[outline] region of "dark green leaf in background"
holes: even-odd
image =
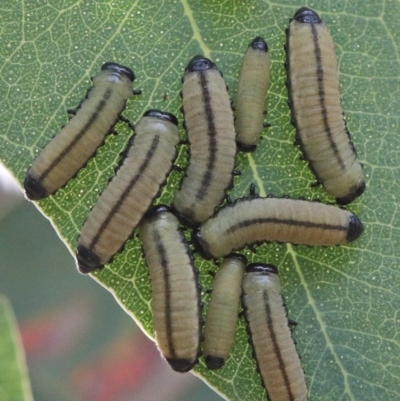
[[[353,244],[333,248],[312,248],[282,244],[269,244],[258,248],[257,255],[246,253],[251,261],[260,260],[278,264],[290,318],[299,322],[293,334],[305,371],[311,400],[392,400],[400,398],[400,275],[398,270],[400,251],[400,218],[397,214],[400,165],[398,132],[400,127],[400,4],[397,0],[375,1],[319,1],[306,4],[294,1],[269,2],[265,1],[122,1],[22,1],[3,0],[0,6],[0,114],[0,158],[21,182],[33,158],[67,120],[66,110],[77,105],[90,85],[90,79],[105,61],[114,61],[133,68],[137,77],[135,87],[143,90],[143,94],[130,100],[124,115],[135,122],[147,108],[159,108],[179,115],[181,80],[184,67],[194,54],[201,53],[213,59],[222,71],[234,98],[241,59],[251,38],[261,34],[267,41],[273,58],[267,120],[272,127],[264,131],[262,144],[254,154],[238,154],[238,167],[242,172],[230,194],[234,199],[247,193],[250,183],[255,183],[259,193],[333,201],[321,188],[309,188],[314,178],[293,142],[294,130],[290,123],[285,84],[284,57],[285,28],[296,9],[304,5],[314,8],[327,24],[334,38],[339,65],[343,106],[367,181],[367,192],[349,208],[365,223],[365,234]],[[88,213],[111,176],[130,134],[125,125],[117,124],[118,135],[109,137],[94,159],[66,187],[39,205],[73,252],[79,231]],[[140,324],[147,333],[152,334],[149,278],[141,255],[140,244],[135,236],[109,266],[94,276]],[[234,350],[222,371],[208,372],[202,363],[195,371],[230,400],[260,400],[265,397],[247,341],[243,318],[240,318]],[[182,175],[173,171],[158,202],[169,203]],[[210,263],[196,259],[204,291],[211,287],[210,269],[217,269]],[[185,147],[181,147],[177,164],[185,166],[187,159]],[[210,295],[202,293],[206,305]]]

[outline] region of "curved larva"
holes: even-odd
[[[198,229],[193,232],[194,245],[203,258],[209,259],[221,257],[251,244],[274,241],[315,246],[319,245],[326,246],[345,244],[358,238],[363,231],[363,226],[360,220],[353,214],[348,211],[333,206],[320,203],[300,200],[269,198],[256,198],[248,199],[244,198],[233,204],[220,209],[215,216],[209,219]]]
[[[98,147],[104,142],[105,138],[112,130],[118,119],[120,114],[125,108],[127,99],[132,95],[140,93],[140,91],[134,91],[132,85],[135,78],[133,71],[128,68],[111,62],[103,64],[100,72],[93,79],[93,87],[88,90],[86,97],[78,107],[76,113],[54,138],[45,146],[33,162],[31,167],[27,171],[24,186],[27,198],[33,200],[39,200],[53,194],[60,188],[66,185],[88,161],[95,153]]]
[[[288,77],[287,84],[292,114],[292,121],[296,129],[296,140],[315,175],[326,191],[335,197],[338,203],[347,205],[363,193],[365,189],[365,184],[361,166],[356,159],[356,153],[343,117],[339,88],[339,80],[337,64],[333,42],[328,30],[316,13],[310,9],[303,7],[298,10],[291,21],[287,33],[287,60],[286,65]]]
[[[260,141],[261,133],[264,127],[264,104],[268,89],[270,70],[270,57],[267,44],[262,37],[256,37],[250,44],[244,58],[239,77],[237,98],[235,110],[235,126],[237,133],[237,143],[239,150],[250,152],[255,150]]]
[[[307,401],[307,388],[303,371],[291,334],[281,293],[281,288],[277,269],[274,265],[260,264],[251,264],[246,267],[247,274],[243,280],[243,295],[242,299],[251,340],[261,377],[271,401]]]
[[[197,363],[200,352],[200,342],[202,321],[201,314],[200,289],[197,278],[198,273],[195,269],[188,245],[181,230],[179,230],[179,222],[175,216],[169,212],[169,207],[161,205],[156,207],[143,222],[139,229],[139,234],[142,244],[146,262],[151,277],[152,299],[151,304],[156,342],[161,353],[173,369],[179,372],[187,372]]]
[[[247,260],[244,256],[237,254],[231,254],[223,260],[214,278],[212,292],[204,330],[204,357],[206,364],[209,369],[218,369],[222,367],[229,356],[230,351],[234,341],[239,309],[240,297],[242,292],[241,285]]]
[[[87,273],[102,267],[106,263],[121,249],[152,203],[172,167],[176,154],[176,146],[179,141],[177,120],[174,115],[156,110],[148,110],[135,126],[135,134],[129,144],[121,166],[117,171],[115,176],[110,182],[95,204],[82,228],[77,247],[76,258],[79,270],[83,273]]]
[[[184,73],[182,93],[184,117],[190,145],[190,160],[179,190],[175,195],[173,207],[180,221],[189,227],[195,227],[212,215],[215,209],[223,200],[226,190],[231,184],[236,152],[235,133],[231,104],[225,83],[215,64],[208,59],[201,56],[195,56],[189,63]]]

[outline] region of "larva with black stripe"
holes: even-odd
[[[135,126],[136,135],[133,136],[126,151],[126,155],[115,175],[101,195],[89,215],[81,230],[76,253],[76,259],[79,270],[83,273],[88,273],[103,266],[121,249],[152,203],[172,167],[176,154],[176,146],[179,140],[176,116],[157,110],[148,110]]]
[[[218,369],[222,367],[229,356],[230,351],[234,341],[239,309],[240,299],[242,291],[241,286],[247,260],[243,255],[237,254],[231,254],[223,260],[214,278],[212,292],[204,330],[204,357],[206,364],[209,369]]]
[[[223,201],[226,189],[232,185],[232,173],[234,168],[236,151],[235,132],[232,109],[226,85],[221,74],[214,63],[205,57],[196,55],[189,63],[185,70],[182,92],[184,118],[190,145],[190,160],[179,190],[175,195],[173,207],[178,217],[183,224],[192,228],[197,226],[213,214],[216,207]]]
[[[157,345],[162,355],[174,370],[180,372],[187,372],[197,363],[200,352],[200,345],[202,322],[201,312],[202,306],[200,299],[200,287],[198,283],[198,273],[195,268],[187,243],[182,232],[179,228],[179,222],[167,206],[159,205],[152,210],[139,228],[139,234],[151,280],[152,296],[151,306],[153,317],[153,323]]]
[[[237,133],[237,143],[239,150],[247,152],[254,151],[260,140],[261,133],[264,127],[264,104],[268,89],[270,72],[270,57],[267,44],[262,37],[256,37],[250,44],[244,57],[239,77],[237,98],[235,110],[235,126]]]
[[[334,46],[330,33],[317,14],[309,8],[302,7],[295,13],[287,31],[287,43],[286,47],[287,57],[286,66],[288,78],[287,84],[293,124],[296,128],[296,140],[316,177],[328,193],[334,196],[339,204],[348,204],[361,195],[366,188],[361,165],[356,160],[356,152],[344,119],[341,104],[337,63],[334,51]]]
[[[286,243],[300,244],[312,246],[329,246],[345,244],[358,238],[363,231],[363,226],[360,220],[351,212],[329,205],[301,200],[268,198],[242,198],[233,204],[219,209],[215,216],[209,219],[198,229],[192,232],[192,238],[195,246],[202,257],[208,259],[221,257],[251,244],[274,241]]]
[[[130,68],[111,62],[103,64],[100,71],[93,79],[93,86],[87,92],[86,97],[80,104],[75,114],[61,130],[41,151],[27,171],[24,185],[26,197],[31,200],[39,200],[53,194],[75,176],[78,172],[96,152],[98,148],[104,141],[106,136],[111,132],[126,104],[128,98],[134,94],[138,94],[142,91],[133,90],[132,84],[136,77]]]
[[[307,401],[307,387],[303,370],[291,334],[281,292],[281,288],[277,269],[274,265],[255,263],[246,267],[247,274],[243,280],[243,295],[242,299],[249,333],[262,380],[271,401]]]

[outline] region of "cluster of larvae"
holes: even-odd
[[[152,205],[174,164],[179,142],[177,117],[167,112],[153,109],[146,111],[134,127],[121,114],[129,97],[141,92],[133,89],[134,73],[129,68],[113,63],[105,63],[93,80],[93,84],[67,124],[38,155],[27,172],[24,184],[26,196],[32,200],[42,199],[54,193],[76,175],[98,149],[120,118],[136,131],[128,144],[116,173],[91,210],[78,238],[76,260],[79,272],[90,273],[111,262],[137,228],[151,280],[153,324],[159,350],[175,371],[188,372],[198,361],[203,334],[202,307],[198,277],[191,252],[180,225],[192,229],[192,244],[204,259],[224,258],[216,275],[204,332],[204,359],[210,369],[222,368],[229,355],[233,343],[241,297],[259,371],[271,401],[307,400],[307,390],[303,371],[292,338],[281,294],[277,267],[263,263],[247,264],[246,257],[233,252],[255,244],[273,241],[314,246],[330,246],[344,244],[359,238],[364,226],[354,214],[341,208],[316,202],[252,195],[221,206],[232,183],[237,150],[252,152],[259,143],[264,124],[264,104],[268,88],[270,60],[267,43],[258,36],[250,44],[242,62],[234,117],[226,85],[220,72],[212,61],[199,55],[192,58],[185,69],[182,92],[184,123],[188,135],[190,158],[185,174],[171,206]],[[316,12],[304,7],[296,12],[287,31],[287,84],[293,124],[296,128],[296,139],[319,183],[342,204],[348,204],[363,193],[366,184],[341,111],[337,68],[332,39]]]

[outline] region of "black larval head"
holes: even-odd
[[[247,263],[247,259],[244,255],[237,253],[231,253],[224,258],[226,259],[236,259],[240,261],[241,262],[246,265]]]
[[[194,246],[196,250],[203,259],[209,260],[213,258],[213,255],[210,253],[208,245],[203,239],[200,232],[200,228],[192,231],[192,241]]]
[[[161,111],[157,109],[149,109],[151,110],[147,110],[143,115],[143,117],[149,116],[154,117],[171,122],[172,123],[177,126],[178,125],[178,121],[175,115],[174,115],[170,113]]]
[[[225,360],[223,358],[215,356],[209,355],[208,355],[204,357],[206,365],[208,369],[213,370],[220,369],[225,364]]]
[[[156,219],[158,214],[163,213],[171,213],[171,210],[169,206],[164,204],[161,204],[153,206],[144,214],[143,220],[151,221],[154,219]]]
[[[78,245],[75,256],[76,258],[78,269],[80,272],[86,274],[92,272],[97,269],[101,269],[103,266],[100,261],[100,258],[90,249],[82,245]]]
[[[271,274],[278,274],[278,270],[276,266],[271,264],[259,263],[253,263],[248,265],[247,264],[246,271],[248,273],[252,273]]]
[[[350,203],[363,194],[366,188],[366,185],[364,181],[361,184],[349,194],[343,197],[337,198],[336,199],[337,203],[341,204],[342,205],[346,205]]]
[[[200,222],[198,222],[191,217],[189,213],[185,214],[179,211],[173,206],[172,205],[172,210],[173,214],[177,217],[180,223],[184,226],[191,229],[194,229],[200,226]]]
[[[237,140],[237,142],[236,140],[238,150],[244,152],[252,152],[256,150],[257,146],[258,145],[250,144],[246,144]]]
[[[132,83],[135,79],[135,75],[133,71],[129,68],[125,66],[123,66],[113,62],[106,62],[106,63],[102,65],[101,70],[109,70],[119,73],[117,74],[122,74],[128,77]]]
[[[31,200],[39,200],[44,198],[48,196],[49,195],[47,191],[44,187],[41,182],[33,177],[32,177],[28,172],[24,181],[24,186],[26,197]]]
[[[364,229],[364,227],[362,223],[359,219],[358,217],[353,214],[349,217],[349,218],[347,234],[346,238],[348,242],[354,241],[355,240],[363,233]]]
[[[316,12],[315,12],[309,8],[305,7],[300,7],[295,13],[293,19],[301,23],[306,23],[311,24],[322,23],[322,21]]]
[[[249,45],[249,47],[251,47],[255,50],[261,51],[268,52],[268,46],[264,39],[261,37],[259,36],[253,39],[253,40]]]
[[[167,362],[168,362],[172,369],[178,372],[183,373],[187,372],[192,369],[192,367],[196,364],[196,360],[194,361],[189,359],[183,358],[166,358]]]
[[[187,66],[185,70],[185,73],[189,72],[202,71],[212,69],[217,69],[217,66],[212,61],[205,57],[201,55],[195,55],[190,61]]]

